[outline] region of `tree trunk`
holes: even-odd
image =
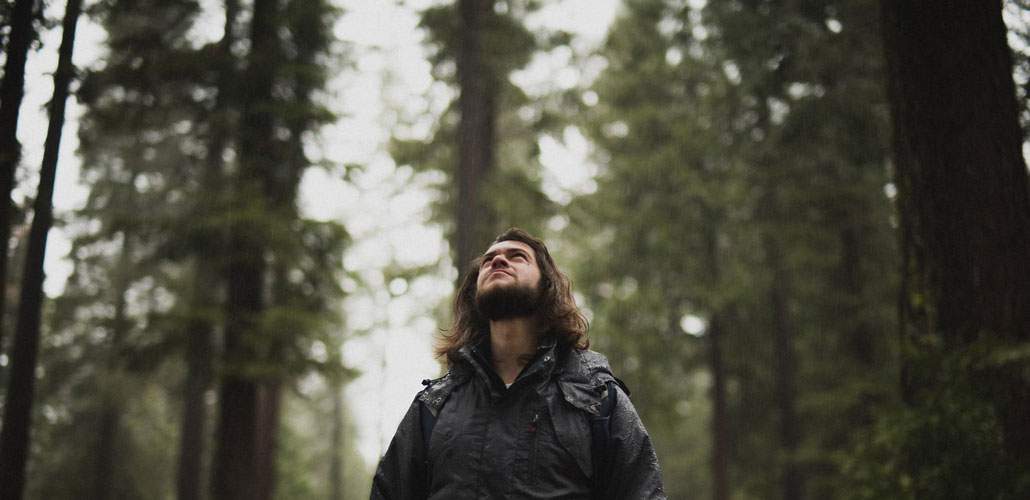
[[[485,20],[494,15],[493,0],[458,0],[461,40],[457,57],[457,70],[460,89],[459,100],[460,120],[458,131],[457,199],[455,203],[455,256],[460,282],[470,262],[481,252],[490,227],[489,221],[485,220],[480,191],[493,166],[495,138],[496,103],[498,88],[497,77],[489,71],[483,60],[483,35]]]
[[[116,444],[122,412],[121,395],[107,390],[101,390],[100,409],[98,417],[98,431],[96,445],[94,452],[94,499],[99,500],[107,500],[113,496],[113,486],[119,480],[114,477],[117,457]],[[124,340],[130,329],[130,325],[127,315],[127,293],[131,285],[131,265],[134,248],[132,237],[128,232],[123,231],[119,262],[114,283],[117,293],[114,305],[114,311],[104,369],[116,380],[120,379],[121,366],[120,353],[123,347]],[[134,185],[136,177],[134,174],[128,185]]]
[[[199,500],[202,496],[202,472],[205,452],[207,415],[205,397],[212,381],[212,368],[215,319],[198,311],[210,310],[218,303],[217,288],[218,266],[211,262],[210,255],[222,255],[226,252],[223,232],[219,230],[212,241],[207,241],[198,250],[194,265],[193,318],[187,326],[186,358],[187,366],[177,477],[177,500]],[[220,63],[217,69],[217,97],[209,122],[211,132],[206,160],[205,181],[202,191],[207,193],[199,211],[199,217],[212,217],[220,207],[212,201],[222,196],[225,187],[222,155],[229,137],[229,123],[228,116],[231,98],[229,94],[234,75],[231,45],[236,39],[234,28],[240,9],[238,0],[225,0],[224,34],[219,44]]]
[[[972,342],[981,341],[1012,345],[1030,340],[1030,211],[1030,197],[1012,76],[1012,61],[1001,13],[1001,0],[978,2],[881,2],[893,124],[896,173],[902,218],[905,287],[902,314],[908,348],[917,348],[913,336],[940,338],[947,353],[961,353]],[[1004,447],[1017,463],[1030,464],[1030,388],[1017,363],[996,366],[980,386],[989,385],[1004,433]],[[904,390],[910,401],[917,399],[921,386],[933,387],[933,380],[916,380],[918,371],[908,367]]]
[[[197,500],[201,498],[202,480],[202,468],[206,437],[206,423],[207,417],[205,397],[211,381],[211,357],[213,325],[209,319],[201,318],[190,322],[187,327],[186,355],[187,371],[184,394],[182,423],[177,474],[177,499],[182,500]],[[198,270],[196,278],[197,282],[205,281],[200,274],[208,271]]]
[[[59,149],[70,82],[73,76],[72,56],[77,22],[81,9],[81,0],[68,0],[62,27],[63,32],[58,64],[54,77],[54,92],[50,107],[50,119],[45,144],[38,191],[34,207],[34,216],[31,224],[27,254],[21,284],[21,296],[18,310],[16,335],[11,357],[12,363],[4,413],[3,427],[0,433],[0,498],[14,500],[21,498],[25,482],[25,469],[29,448],[31,418],[42,309],[45,250],[48,232],[52,224],[52,202]],[[10,193],[0,193],[6,209]],[[6,230],[3,230],[4,246],[2,253],[6,255]]]
[[[724,328],[723,304],[713,304],[711,316],[707,330],[709,367],[712,375],[711,399],[712,403],[712,415],[710,425],[712,441],[711,460],[713,488],[713,500],[729,500],[728,476],[729,446],[729,417],[726,393],[726,370],[722,347]],[[709,290],[720,290],[722,285],[721,263],[718,245],[720,223],[723,219],[720,212],[710,207],[704,207],[705,255],[705,263],[708,270]]]
[[[11,202],[10,197],[14,187],[15,173],[21,158],[21,145],[17,138],[17,129],[20,107],[24,94],[25,67],[29,48],[34,35],[32,16],[35,0],[15,0],[11,11],[10,26],[5,52],[6,58],[2,84],[0,84],[0,348],[3,344],[3,317],[6,310],[8,254],[8,246],[14,207]]]
[[[256,478],[258,490],[254,500],[273,500],[277,479],[275,472],[278,436],[281,408],[282,384],[277,381],[263,381],[259,386],[257,408],[256,463],[256,467],[260,475]]]
[[[711,462],[713,486],[713,500],[729,500],[728,475],[728,467],[729,447],[728,416],[726,393],[726,370],[722,351],[723,321],[719,314],[713,314],[710,320],[707,333],[709,345],[709,367],[713,377],[711,392],[711,396],[713,408],[711,424],[712,442]]]
[[[96,441],[96,449],[94,453],[94,492],[92,497],[96,500],[106,500],[113,497],[112,487],[116,481],[113,476],[115,469],[114,464],[116,459],[115,446],[121,414],[119,408],[109,402],[105,402],[99,414]]]
[[[276,139],[273,132],[272,91],[278,60],[277,16],[279,8],[277,0],[254,0],[251,21],[250,50],[245,78],[241,82],[242,120],[240,130],[240,155],[234,195],[234,209],[240,218],[230,230],[227,272],[227,293],[224,355],[227,369],[220,389],[220,415],[218,425],[218,446],[214,461],[213,494],[219,500],[249,500],[266,497],[272,492],[260,490],[274,484],[274,460],[265,455],[270,449],[258,433],[267,432],[269,404],[277,405],[278,395],[268,395],[259,382],[246,373],[249,367],[260,360],[260,318],[266,306],[264,290],[268,270],[266,265],[267,237],[261,219],[270,215],[267,202],[278,178],[273,174],[280,165]]]
[[[835,282],[843,303],[838,311],[844,345],[844,354],[848,355],[860,372],[863,379],[871,382],[875,381],[874,374],[882,372],[882,366],[878,370],[878,364],[884,361],[878,356],[877,341],[877,326],[871,319],[865,308],[876,305],[866,298],[867,277],[862,274],[863,259],[861,242],[869,236],[868,230],[862,227],[849,214],[840,221],[844,226],[840,231],[840,261]],[[834,440],[841,443],[848,442],[855,429],[867,428],[874,423],[874,409],[884,393],[867,386],[845,408],[846,426],[840,427]]]
[[[330,500],[343,500],[344,483],[343,474],[343,456],[344,434],[342,385],[335,376],[331,382],[332,400],[332,426],[330,452],[329,476]]]
[[[764,243],[767,259],[767,264],[773,276],[769,291],[769,302],[772,309],[772,328],[774,348],[774,380],[776,400],[779,416],[780,448],[783,456],[782,481],[782,499],[787,500],[798,500],[802,498],[803,479],[797,463],[797,453],[800,437],[796,412],[796,366],[793,330],[789,308],[789,294],[790,286],[780,244],[771,237],[766,236]]]
[[[863,237],[863,232],[849,217],[840,222],[846,226],[839,233],[841,249],[840,262],[838,269],[838,289],[842,294],[846,302],[841,311],[843,318],[847,322],[845,334],[848,351],[861,366],[868,369],[875,368],[876,360],[873,327],[863,316],[862,311],[864,304],[864,282],[861,274],[862,258],[860,251],[860,243]]]

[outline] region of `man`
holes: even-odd
[[[665,499],[659,465],[650,440],[621,382],[612,375],[605,357],[587,349],[586,322],[572,298],[569,279],[559,271],[542,241],[515,227],[500,235],[469,271],[456,295],[453,326],[444,336],[437,352],[448,361],[448,374],[430,382],[410,406],[374,476],[371,498],[388,500],[535,499]]]

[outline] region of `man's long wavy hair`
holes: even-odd
[[[543,241],[518,228],[511,228],[495,238],[494,243],[505,241],[516,241],[524,243],[533,249],[541,277],[538,315],[542,326],[541,338],[553,337],[562,348],[567,346],[582,350],[590,347],[587,333],[588,323],[576,304],[571,291],[571,283],[568,277],[558,270]],[[481,255],[473,261],[455,297],[452,327],[442,335],[436,350],[438,356],[445,357],[449,366],[453,366],[459,359],[458,352],[463,346],[477,343],[489,335],[489,321],[480,314],[475,304],[478,278],[483,260]]]

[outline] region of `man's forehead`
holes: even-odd
[[[502,252],[514,249],[520,249],[525,251],[532,255],[534,253],[532,248],[527,244],[520,241],[512,240],[508,240],[504,241],[498,242],[490,246],[484,254],[488,254],[492,252]]]

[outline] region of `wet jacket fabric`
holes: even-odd
[[[489,359],[488,342],[475,347],[467,346],[460,351],[460,359],[444,377],[433,381],[412,402],[374,476],[371,496],[373,500],[541,499],[622,500],[665,499],[659,464],[649,437],[621,382],[614,378],[605,357],[595,352],[556,347],[553,343],[539,348],[536,356],[508,389],[493,369]],[[604,491],[592,492],[595,479],[589,418],[597,416],[609,381],[616,381],[617,399],[610,417],[610,440],[604,451],[607,457]],[[426,450],[420,422],[420,411],[431,411],[437,419]]]

